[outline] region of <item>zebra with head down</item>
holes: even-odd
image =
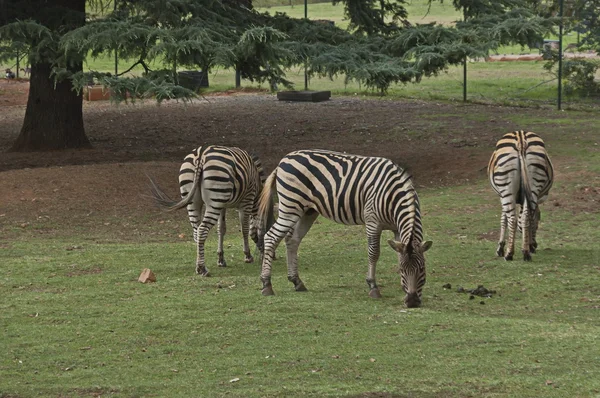
[[[262,295],[274,295],[271,282],[271,265],[277,245],[285,238],[287,253],[288,279],[294,284],[296,291],[307,290],[298,273],[298,246],[316,219],[320,215],[342,224],[351,225],[366,225],[369,265],[366,280],[370,290],[369,296],[375,298],[381,297],[376,281],[376,266],[380,253],[380,238],[383,230],[392,230],[396,239],[386,241],[398,253],[399,269],[403,289],[406,294],[404,301],[408,307],[419,307],[422,301],[422,291],[426,278],[424,253],[432,246],[430,241],[423,242],[423,235],[418,197],[409,174],[389,159],[351,155],[323,150],[299,150],[286,155],[266,181],[260,200],[260,217],[265,218],[272,207],[273,195],[276,191],[279,201],[278,219],[264,236],[264,253],[261,275],[263,286]]]

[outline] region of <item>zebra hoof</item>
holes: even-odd
[[[208,270],[204,268],[205,269],[196,270],[196,274],[203,277],[209,277],[211,276]]]
[[[268,286],[264,288],[263,288],[261,292],[262,295],[265,296],[272,296],[276,294],[274,292],[272,286]]]
[[[247,257],[246,255],[244,262],[247,263],[253,263],[254,261],[254,260],[253,256],[249,255]]]
[[[531,261],[532,259],[532,257],[530,253],[531,252],[523,251],[523,260],[526,261]]]
[[[381,294],[378,288],[372,288],[369,293],[369,297],[376,299],[382,298]]]
[[[530,245],[530,250],[529,250],[532,254],[536,252],[536,246],[532,245]]]
[[[502,257],[504,256],[504,248],[505,244],[503,243],[499,243],[496,252],[497,256]]]
[[[300,284],[295,285],[295,291],[298,292],[307,292],[308,290],[305,286],[303,282],[298,283]]]
[[[217,261],[218,267],[226,267],[227,265],[224,255],[224,252],[218,252],[218,263]]]
[[[512,261],[513,259],[513,254],[508,254],[510,255],[507,255],[504,257],[505,261]]]

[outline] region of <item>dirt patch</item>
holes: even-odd
[[[319,103],[302,103],[278,101],[275,95],[243,91],[231,91],[186,104],[171,102],[158,106],[151,102],[117,106],[104,101],[84,102],[84,118],[86,131],[94,149],[30,153],[7,153],[18,134],[24,117],[26,97],[26,82],[2,82],[0,94],[0,241],[10,236],[66,235],[76,233],[79,239],[110,241],[136,240],[189,239],[189,228],[182,214],[162,214],[144,194],[148,192],[147,175],[151,175],[166,191],[176,195],[178,170],[183,157],[199,145],[216,144],[242,147],[260,156],[267,170],[271,170],[287,152],[304,148],[319,148],[390,158],[412,172],[417,187],[434,187],[451,185],[484,178],[488,159],[496,140],[504,133],[521,127],[510,122],[515,114],[522,113],[531,118],[548,121],[548,128],[568,133],[563,126],[557,126],[552,119],[565,116],[540,109],[522,109],[509,107],[334,96],[330,101]],[[598,188],[588,183],[577,195],[579,202],[568,201],[571,207],[581,202],[592,208],[598,204]]]
[[[64,274],[68,277],[72,277],[99,274],[103,272],[102,268],[97,267],[89,268],[80,268],[80,266],[74,264],[68,267],[72,270]]]
[[[0,107],[4,107],[20,105],[26,105],[29,91],[29,80],[23,79],[0,79]]]

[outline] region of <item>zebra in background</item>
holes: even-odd
[[[264,251],[261,276],[263,295],[274,295],[271,280],[271,265],[276,248],[285,236],[287,252],[288,280],[294,284],[296,292],[307,290],[298,273],[298,249],[301,241],[319,215],[345,225],[366,225],[369,267],[366,280],[370,289],[369,296],[375,298],[381,297],[376,281],[376,266],[380,252],[380,238],[383,230],[392,230],[396,239],[386,241],[398,254],[400,275],[403,289],[406,294],[404,301],[408,307],[418,307],[421,303],[422,290],[426,279],[424,252],[430,248],[432,243],[422,241],[423,236],[419,201],[409,174],[391,161],[385,158],[358,156],[322,150],[300,150],[287,154],[267,179],[260,200],[259,216],[264,219],[272,207],[273,195],[275,190],[279,199],[278,219],[264,236]]]
[[[197,244],[196,273],[205,276],[209,276],[209,272],[205,265],[204,252],[204,243],[211,228],[218,223],[218,267],[226,267],[223,244],[223,240],[226,230],[226,208],[238,208],[243,238],[243,248],[246,264],[254,261],[249,248],[248,238],[249,234],[261,253],[263,249],[262,238],[258,237],[257,217],[259,196],[265,181],[265,175],[260,159],[239,148],[212,145],[198,148],[186,156],[180,168],[179,178],[181,201],[173,201],[151,180],[152,194],[157,203],[169,210],[176,210],[187,206],[189,220],[192,226],[194,240]],[[267,210],[267,229],[273,222],[273,210]],[[206,211],[200,214],[204,203]]]
[[[517,204],[521,207],[518,222],[518,226],[522,233],[522,251],[524,261],[531,261],[531,254],[537,249],[536,235],[541,214],[539,207],[547,198],[550,189],[553,183],[553,167],[542,139],[534,132],[516,131],[504,135],[497,143],[496,148],[489,162],[488,169],[488,174],[491,185],[501,199],[502,209],[500,235],[496,252],[498,256],[503,256],[508,261],[513,260],[517,218],[516,213]],[[505,253],[505,234],[508,223],[508,248]]]

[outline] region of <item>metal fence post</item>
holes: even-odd
[[[559,58],[558,63],[558,89],[557,106],[558,110],[562,110],[562,68],[563,50],[562,52],[563,44],[563,0],[560,0],[559,15],[560,20],[559,31],[559,47],[558,54]]]

